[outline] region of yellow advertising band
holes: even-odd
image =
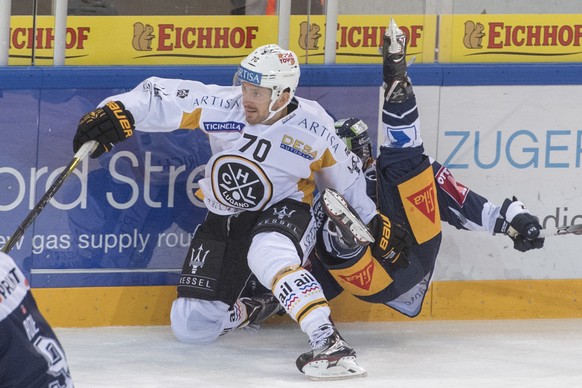
[[[429,289],[421,313],[415,320],[527,319],[550,318],[582,318],[582,302],[579,296],[582,285],[582,279],[545,280],[506,280],[434,282]],[[176,296],[176,286],[143,286],[134,287],[72,288],[60,289],[54,288],[32,289],[40,310],[51,324],[56,327],[132,326],[168,325],[171,305]],[[330,302],[334,320],[344,322],[355,322],[404,321],[410,319],[383,305],[362,302],[346,292]]]

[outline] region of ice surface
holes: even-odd
[[[225,387],[355,387],[402,388],[509,387],[582,387],[582,319],[562,320],[433,321],[418,321],[375,323],[341,323],[337,325],[344,338],[357,350],[359,363],[368,370],[368,377],[349,380],[314,382],[306,379],[295,367],[295,357],[308,350],[307,337],[293,324],[267,325],[257,332],[241,330],[222,337],[214,344],[197,346],[178,343],[168,326],[144,327],[114,327],[79,329],[55,329],[65,348],[76,387],[122,388]]]

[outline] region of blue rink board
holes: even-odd
[[[105,66],[21,67],[0,67],[0,89],[61,89],[130,88],[149,76],[173,78],[195,79],[202,82],[230,85],[236,66],[123,66],[109,67]],[[582,84],[582,63],[565,63],[561,64],[539,63],[529,64],[414,64],[408,70],[416,85],[465,86],[494,85],[565,85]],[[377,86],[381,77],[381,65],[302,65],[300,86]]]
[[[191,236],[206,210],[190,202],[187,195],[188,175],[205,163],[210,154],[207,139],[196,131],[176,131],[171,134],[138,134],[97,160],[87,161],[79,170],[79,174],[88,174],[86,187],[76,175],[69,178],[54,198],[61,204],[71,204],[84,199],[86,207],[58,208],[49,203],[11,254],[30,276],[32,287],[65,287],[175,284]],[[130,89],[149,76],[194,79],[207,83],[231,85],[235,66],[111,67],[67,67],[0,67],[0,131],[4,137],[0,145],[0,238],[7,240],[45,191],[47,184],[72,157],[71,143],[79,118],[108,96]],[[298,95],[316,100],[335,117],[356,116],[369,123],[377,121],[377,99],[382,70],[380,65],[304,65]],[[419,65],[411,66],[409,72],[416,85],[453,86],[510,85],[565,85],[582,84],[582,64],[440,65]],[[186,172],[170,185],[166,171],[151,173],[152,181],[147,190],[140,179],[147,162],[145,154],[150,155],[149,167],[186,166]],[[130,203],[132,194],[128,180],[139,185],[139,197],[127,210],[115,209],[108,205],[107,195],[113,196],[117,202]],[[115,172],[127,180],[121,183],[112,177],[111,160],[115,161]],[[152,208],[147,202],[160,203],[160,208]],[[372,139],[376,139],[375,129],[371,128]]]

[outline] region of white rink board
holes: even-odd
[[[415,87],[421,117],[422,133],[427,153],[449,167],[457,180],[495,203],[500,204],[506,197],[517,196],[535,214],[539,216],[544,227],[552,227],[582,222],[582,115],[579,110],[582,103],[582,86],[464,86],[460,87]],[[548,237],[544,249],[522,253],[514,250],[511,241],[505,236],[491,236],[481,233],[459,231],[444,224],[444,238],[434,280],[551,279],[582,278],[582,260],[578,251],[582,241],[582,236]]]

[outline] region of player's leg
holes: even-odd
[[[248,254],[249,266],[260,282],[271,289],[285,310],[300,326],[309,337],[312,350],[300,356],[297,360],[297,367],[311,379],[331,379],[364,376],[367,372],[356,363],[355,350],[343,340],[330,319],[330,309],[320,284],[306,269],[301,266],[302,260],[301,240],[309,223],[310,215],[309,209],[294,201],[287,201],[279,207],[274,206],[272,216],[267,209],[253,234],[253,239]],[[285,222],[272,222],[277,220],[280,214]],[[284,216],[281,209],[286,209]]]
[[[400,28],[396,24],[392,18],[384,36],[381,51],[383,58],[383,78],[385,89],[385,97],[387,101],[398,103],[405,101],[413,95],[412,90],[412,85],[407,74],[406,49],[407,41],[406,36]]]
[[[246,253],[250,244],[248,236],[248,225],[253,225],[258,215],[248,212],[235,217],[209,214],[204,222],[197,230],[191,242],[183,267],[178,286],[178,297],[172,306],[171,317],[172,329],[179,340],[186,342],[206,343],[212,342],[222,335],[234,329],[258,323],[279,311],[280,307],[267,288],[256,286],[256,280],[252,282],[252,276],[246,258]]]
[[[171,327],[175,337],[182,342],[202,344],[214,342],[221,336],[233,330],[250,326],[256,327],[266,319],[281,311],[281,307],[277,299],[269,293],[239,298],[232,306],[220,301],[213,301],[184,297],[180,297],[173,301],[170,315]]]
[[[217,301],[211,301],[185,297],[179,297],[173,302],[170,314],[171,327],[174,335],[179,341],[186,343],[205,344],[214,342],[222,333],[225,319],[229,316],[228,310],[229,306],[223,302]]]

